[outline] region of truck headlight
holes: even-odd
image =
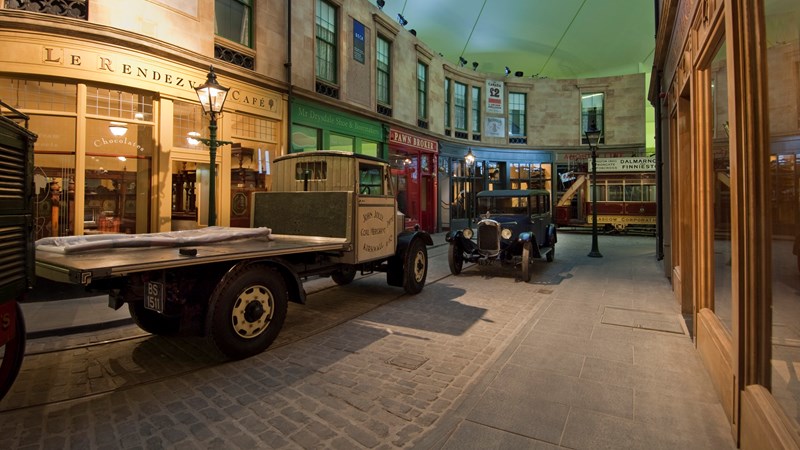
[[[503,228],[501,232],[501,236],[502,238],[507,240],[511,238],[513,233],[512,234],[512,230],[507,228]]]
[[[468,228],[463,230],[463,236],[467,239],[472,239],[473,235],[473,230],[470,228]]]

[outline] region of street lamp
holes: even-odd
[[[210,158],[209,179],[209,191],[208,226],[216,226],[216,206],[215,193],[216,189],[215,185],[216,171],[216,150],[219,145],[231,144],[231,142],[217,140],[217,116],[222,111],[229,89],[218,84],[214,73],[213,66],[211,66],[205,83],[195,88],[199,100],[202,106],[204,114],[209,114],[210,118],[209,125],[209,138],[205,139],[195,136],[191,137],[196,141],[201,142],[209,147]]]
[[[593,128],[584,132],[591,150],[592,168],[592,247],[588,256],[598,258],[602,256],[598,248],[597,217],[597,176],[596,153],[602,131]]]
[[[475,161],[475,157],[470,148],[464,158],[467,165],[468,187],[468,200],[467,205],[466,212],[469,228],[471,228],[473,195],[474,195],[474,188],[473,183],[474,171],[473,169]]]

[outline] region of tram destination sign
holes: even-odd
[[[655,156],[652,157],[633,157],[611,158],[597,158],[597,172],[655,172]],[[592,162],[590,158],[588,162],[588,170],[592,172]]]

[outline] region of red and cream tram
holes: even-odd
[[[655,231],[656,219],[656,177],[654,157],[625,157],[621,158],[597,158],[597,226],[606,231],[625,231],[632,230]],[[559,175],[566,190],[559,198],[556,204],[556,224],[560,226],[592,226],[592,207],[591,160],[587,172],[569,172]]]

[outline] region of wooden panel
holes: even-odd
[[[795,426],[780,407],[767,389],[759,385],[750,385],[742,392],[741,401],[741,426],[740,449],[800,449],[800,435],[794,430]]]
[[[697,347],[705,366],[709,373],[712,383],[716,390],[729,421],[733,424],[733,413],[734,397],[736,390],[731,351],[731,338],[711,309],[704,308],[698,313],[697,336]]]
[[[352,202],[353,192],[258,192],[253,194],[253,227],[268,227],[276,234],[349,238],[352,220],[351,213],[353,209]]]

